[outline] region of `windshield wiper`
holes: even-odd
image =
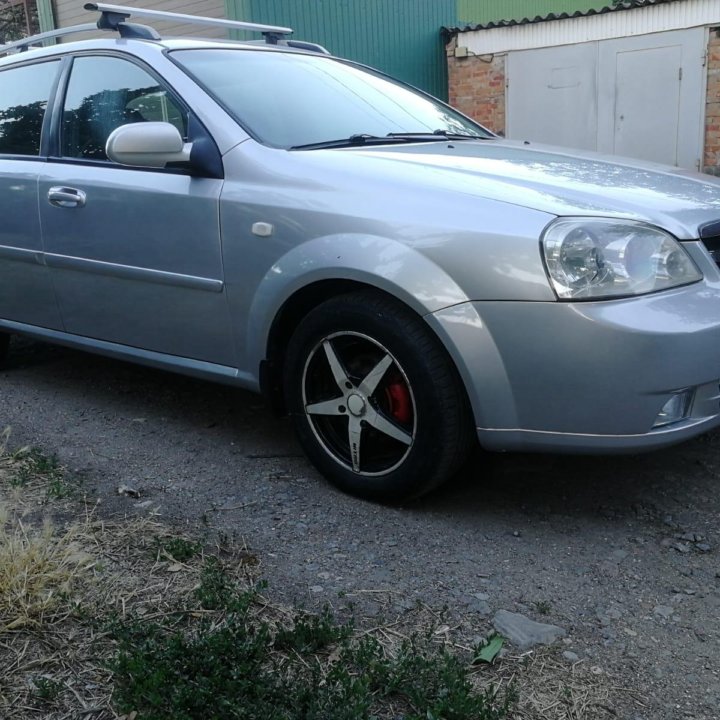
[[[448,132],[442,129],[438,129],[431,132],[411,132],[389,133],[388,137],[405,138],[417,141],[470,140],[487,140],[494,139],[493,136],[486,136],[470,134]]]
[[[365,133],[354,134],[347,138],[291,146],[289,150],[307,150],[340,148],[377,145],[422,142],[441,142],[449,140],[484,140],[493,139],[492,136],[469,135],[449,132],[441,130],[436,130],[431,132],[395,132],[382,136],[378,136]]]
[[[412,141],[408,138],[402,137],[395,137],[391,135],[385,136],[376,136],[368,134],[355,134],[347,138],[324,141],[293,146],[288,149],[293,150],[303,150],[326,149],[352,147],[374,145],[406,143]]]

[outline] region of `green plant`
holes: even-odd
[[[257,609],[257,590],[239,588],[216,558],[207,558],[194,599],[205,612],[180,612],[173,621],[149,622],[142,619],[116,621],[109,631],[119,648],[111,666],[115,682],[114,701],[119,713],[135,711],[146,720],[189,720],[211,718],[254,720],[358,720],[399,715],[406,720],[498,720],[506,718],[515,698],[510,691],[497,698],[491,690],[480,692],[473,689],[466,660],[424,638],[413,638],[391,654],[371,635],[353,636],[352,623],[337,624],[327,608],[318,615],[301,614],[269,623]]]
[[[69,496],[73,490],[65,483],[61,477],[53,477],[50,481],[47,488],[46,495],[47,499],[63,499]]]
[[[158,554],[165,554],[177,561],[182,563],[186,562],[197,555],[202,551],[202,545],[197,542],[193,542],[181,537],[174,537],[166,539],[156,538],[156,542]]]
[[[47,702],[54,700],[61,692],[64,686],[62,682],[46,677],[38,677],[33,682],[35,689],[34,694],[40,699]]]
[[[353,622],[340,625],[336,623],[329,609],[326,605],[319,615],[301,614],[295,617],[292,627],[281,627],[276,634],[274,645],[277,650],[293,650],[301,654],[316,653],[347,638],[353,633]]]
[[[16,473],[14,473],[10,480],[11,485],[16,486],[24,486],[33,479],[42,478],[46,478],[51,481],[61,479],[63,474],[56,455],[47,456],[36,448],[20,450],[16,455],[16,459],[20,460],[21,464]]]

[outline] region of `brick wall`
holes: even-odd
[[[455,38],[447,45],[449,90],[449,103],[494,132],[505,134],[505,55],[455,57]]]
[[[711,31],[707,57],[707,86],[706,109],[705,146],[704,170],[715,175],[720,175],[720,28]]]

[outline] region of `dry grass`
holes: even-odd
[[[104,521],[95,505],[78,495],[48,499],[48,478],[39,473],[27,450],[8,453],[6,434],[0,436],[0,716],[21,720],[118,719],[112,704],[113,678],[106,661],[114,655],[114,645],[105,630],[108,619],[132,617],[150,621],[174,616],[197,585],[204,559],[203,552],[178,560],[167,549],[199,548],[194,538],[183,538],[153,517]],[[580,663],[573,666],[559,660],[555,649],[518,656],[508,655],[495,665],[478,667],[471,676],[479,688],[514,686],[519,693],[518,708],[511,716],[520,720],[602,720],[616,716],[611,709],[622,692],[609,678]],[[420,607],[378,627],[358,628],[358,635],[372,634],[391,656],[414,631],[432,632],[434,641],[462,650],[468,650],[431,608]],[[258,560],[243,546],[225,540],[211,551],[232,569],[235,578],[249,587],[259,578]],[[275,605],[261,597],[253,611],[273,626],[280,626],[296,614],[292,609]]]

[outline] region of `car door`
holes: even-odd
[[[62,329],[62,324],[47,268],[44,264],[42,242],[38,215],[37,188],[38,176],[45,159],[41,154],[41,136],[47,105],[61,64],[56,59],[29,63],[0,70],[0,320],[10,321],[52,329]]]
[[[188,137],[189,111],[152,71],[128,57],[106,55],[78,55],[72,59],[57,130],[56,157],[50,159],[39,180],[39,197],[43,239],[66,330],[73,334],[166,354],[232,366],[235,362],[223,273],[219,223],[219,201],[222,179],[196,176],[177,169],[130,168],[108,161],[104,145],[110,133],[122,124],[164,120],[175,125],[183,137]]]

